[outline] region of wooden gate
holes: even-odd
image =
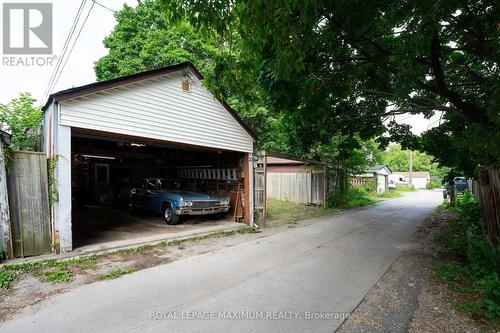
[[[313,172],[312,174],[311,187],[311,202],[314,204],[324,204],[325,202],[325,186],[326,188],[325,173],[323,172]]]
[[[10,158],[8,165],[8,190],[11,221],[11,238],[13,253],[9,255],[12,257],[23,257],[51,253],[51,240],[50,219],[48,195],[47,160],[45,153],[33,152],[12,152]]]

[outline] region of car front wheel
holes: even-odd
[[[175,225],[179,223],[179,215],[176,215],[171,206],[167,204],[163,206],[163,216],[165,220],[166,224],[171,225]]]

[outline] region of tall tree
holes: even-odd
[[[386,150],[380,153],[380,162],[390,167],[392,171],[409,171],[410,151],[401,149],[401,145],[397,144],[391,144]],[[419,151],[413,151],[412,155],[412,171],[429,171],[432,176],[436,176],[443,178],[449,169],[447,168],[441,167],[433,161],[434,157]]]
[[[205,85],[217,96],[227,101],[257,134],[261,148],[284,151],[288,151],[287,139],[279,132],[283,130],[280,116],[270,111],[267,105],[265,92],[249,78],[254,78],[253,68],[242,59],[239,49],[240,38],[234,30],[224,40],[216,33],[202,33],[194,28],[185,20],[170,22],[161,9],[159,0],[140,1],[136,7],[125,6],[115,14],[117,24],[111,34],[104,39],[104,45],[110,51],[95,63],[96,78],[100,81],[175,64],[190,60],[205,76]]]
[[[420,114],[430,118],[437,111],[445,113],[438,127],[423,134],[421,139],[411,135],[407,127],[390,122],[388,128],[392,140],[397,139],[406,147],[421,148],[435,156],[441,162],[471,173],[477,165],[494,166],[500,164],[500,151],[494,148],[500,139],[498,44],[498,30],[499,4],[494,0],[476,1],[459,0],[451,1],[412,0],[408,1],[325,1],[320,0],[298,1],[234,0],[175,0],[164,1],[166,13],[171,20],[181,17],[204,29],[224,34],[235,25],[242,40],[242,52],[246,58],[252,58],[261,84],[271,94],[274,107],[291,113],[291,118],[327,142],[329,132],[334,129],[349,133],[355,132],[367,137],[379,134],[384,131],[383,121],[392,116],[405,113]],[[309,145],[312,139],[306,134],[303,144]]]
[[[40,128],[42,120],[42,113],[39,107],[35,107],[36,100],[32,97],[30,93],[21,93],[18,98],[12,99],[8,104],[4,105],[0,104],[0,129],[4,129],[12,135],[10,147],[15,150],[37,150],[39,141]]]

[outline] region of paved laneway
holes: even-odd
[[[0,331],[11,332],[207,332],[333,332],[343,320],[334,318],[351,312],[402,251],[409,246],[412,234],[418,225],[442,199],[440,192],[416,192],[399,199],[387,201],[372,207],[329,217],[310,225],[202,255],[141,271],[116,280],[94,283],[57,296],[24,311],[11,321],[0,326]],[[251,320],[229,320],[234,316],[264,317]],[[186,319],[191,316],[203,316],[206,318]],[[316,318],[306,319],[309,312]],[[156,319],[151,318],[154,311]]]

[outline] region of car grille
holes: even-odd
[[[195,208],[208,208],[218,206],[220,206],[219,203],[221,201],[217,200],[212,200],[208,201],[193,201],[193,205],[189,208],[197,209]]]

